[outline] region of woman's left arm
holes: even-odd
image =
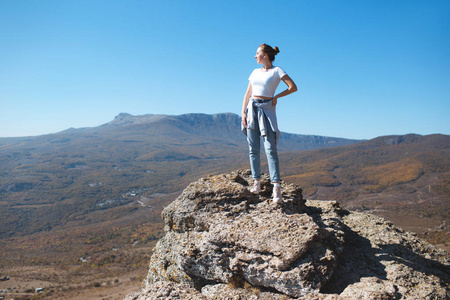
[[[278,94],[273,97],[272,105],[274,106],[277,104],[277,100],[278,98],[286,96],[297,91],[297,87],[293,80],[287,75],[284,75],[281,79],[288,87],[287,89],[282,92]]]

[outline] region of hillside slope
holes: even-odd
[[[240,118],[234,114],[165,116],[153,115],[135,116],[121,114],[110,122],[95,128],[70,129],[60,133],[36,137],[0,139],[0,274],[9,275],[24,290],[31,287],[36,280],[43,280],[62,296],[67,288],[76,294],[83,288],[85,295],[95,293],[100,294],[110,287],[111,282],[120,282],[113,287],[123,291],[123,283],[133,281],[136,287],[143,278],[151,250],[163,233],[161,210],[175,199],[187,184],[204,176],[225,173],[241,168],[248,168],[248,157],[245,137],[240,131]],[[409,230],[421,233],[423,237],[444,248],[448,235],[449,163],[449,136],[438,135],[426,136],[411,135],[383,137],[364,142],[323,137],[283,134],[280,143],[280,156],[284,181],[297,183],[304,191],[304,195],[311,199],[339,199],[344,208],[370,210]]]
[[[0,238],[15,235],[21,235],[50,229],[74,220],[82,219],[85,215],[98,210],[127,204],[132,201],[136,194],[147,195],[180,191],[187,183],[203,175],[228,171],[242,166],[247,160],[247,147],[244,134],[240,131],[240,117],[234,114],[219,114],[215,115],[191,114],[177,116],[155,115],[134,116],[127,114],[119,114],[113,121],[98,127],[66,130],[60,133],[28,138],[0,139],[0,212],[2,216],[0,220]],[[280,149],[286,151],[352,144],[359,141],[343,139],[287,134],[282,134]]]
[[[413,231],[423,233],[424,228],[444,224],[445,230],[440,231],[433,242],[438,243],[444,243],[446,239],[445,234],[449,229],[446,225],[450,220],[450,136],[442,135],[437,135],[422,136],[412,134],[401,136],[386,136],[348,146],[304,152],[294,152],[286,153],[282,158],[282,163],[284,167],[284,180],[298,184],[304,188],[304,195],[311,199],[337,199],[348,209],[370,210],[393,221],[398,225]]]

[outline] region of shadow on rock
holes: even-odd
[[[362,277],[375,277],[383,280],[387,280],[387,274],[384,266],[377,257],[377,253],[376,249],[372,248],[370,240],[361,236],[352,230],[347,226],[344,225],[345,240],[343,252],[339,258],[335,271],[329,282],[322,288],[321,292],[328,294],[340,294],[350,285],[359,282]]]
[[[282,182],[283,203],[277,204],[271,203],[272,188],[267,174],[261,178],[262,192],[258,195],[250,194],[249,187],[253,182],[250,170],[239,170],[232,173],[206,177],[190,184],[177,199],[165,208],[162,214],[165,224],[165,236],[159,240],[151,258],[148,275],[142,292],[126,299],[156,299],[152,295],[163,293],[170,299],[189,294],[185,299],[257,299],[403,299],[424,298],[444,299],[449,296],[449,254],[394,226],[385,220],[368,214],[350,212],[341,208],[336,201],[303,200],[301,187]]]

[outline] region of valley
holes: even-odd
[[[240,131],[240,117],[233,114],[204,115],[194,114],[175,116],[119,114],[113,121],[95,128],[70,129],[59,133],[37,137],[0,139],[0,277],[8,276],[10,280],[0,282],[0,290],[12,289],[5,294],[30,299],[113,299],[109,291],[128,293],[137,288],[148,270],[148,261],[156,241],[164,234],[160,215],[163,208],[175,199],[189,183],[207,175],[218,174],[249,167],[245,137]],[[443,135],[418,136],[414,135],[381,137],[367,141],[352,140],[282,133],[279,146],[283,180],[302,187],[305,199],[336,199],[346,209],[366,211],[382,216],[399,226],[416,233],[430,242],[448,250],[450,200],[450,137]],[[35,288],[44,288],[43,294],[36,294]]]

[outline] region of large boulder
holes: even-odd
[[[252,181],[250,172],[241,170],[227,174],[207,177],[190,184],[177,199],[164,209],[162,214],[165,224],[165,235],[158,243],[151,258],[148,275],[142,293],[128,296],[128,299],[154,299],[158,293],[166,295],[166,299],[178,299],[176,295],[185,295],[182,299],[289,299],[294,298],[313,299],[387,299],[413,298],[418,295],[438,299],[444,299],[449,296],[449,257],[447,253],[418,239],[415,235],[402,231],[383,219],[363,213],[351,213],[340,208],[336,201],[304,201],[300,187],[283,182],[282,187],[284,201],[278,205],[271,201],[272,188],[268,176],[262,176],[262,194],[254,195],[248,191]]]

